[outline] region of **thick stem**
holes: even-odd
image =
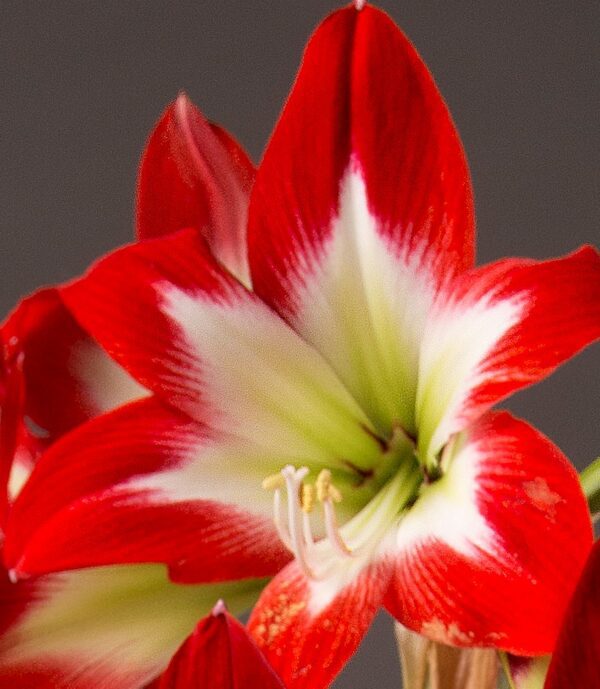
[[[451,647],[431,641],[396,624],[396,635],[402,667],[403,689],[497,689],[498,685],[500,667],[496,652],[491,649],[464,649]]]

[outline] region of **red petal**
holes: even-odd
[[[564,689],[568,687],[587,688],[600,687],[600,541],[597,541],[592,550],[574,595],[569,605],[548,672],[545,689]]]
[[[442,98],[424,64],[408,40],[384,13],[368,5],[359,12],[351,7],[334,13],[318,28],[307,47],[297,80],[259,169],[252,195],[249,222],[249,250],[253,283],[260,296],[291,318],[298,311],[305,282],[318,272],[320,259],[333,232],[333,223],[340,205],[340,183],[351,165],[365,182],[370,213],[376,218],[378,235],[390,246],[390,253],[411,264],[416,262],[436,285],[472,264],[474,237],[473,204],[468,172],[461,144]]]
[[[440,299],[427,324],[421,357],[417,415],[419,421],[420,445],[431,455],[435,454],[453,433],[461,430],[497,402],[516,390],[540,380],[584,347],[600,337],[600,254],[591,247],[585,247],[567,257],[550,261],[505,260],[464,274],[456,282],[452,294]]]
[[[53,288],[39,291],[22,302],[3,326],[2,336],[10,350],[10,356],[22,355],[27,417],[43,431],[45,438],[50,442],[90,418],[146,393],[113,364],[108,356],[91,339],[77,323],[60,298],[58,290]]]
[[[65,437],[44,454],[12,508],[6,535],[5,553],[6,565],[20,575],[35,574],[96,565],[143,562],[160,562],[170,565],[173,578],[188,581],[209,581],[275,574],[289,559],[289,555],[277,538],[271,519],[271,501],[260,485],[260,474],[247,491],[241,490],[233,469],[229,484],[215,475],[221,456],[218,452],[219,442],[207,428],[162,406],[148,398],[91,421]],[[248,503],[248,510],[236,503],[237,494]],[[219,503],[218,489],[231,499]],[[237,472],[242,474],[245,457],[241,457]]]
[[[76,322],[61,300],[57,289],[43,289],[22,301],[2,326],[1,337],[4,348],[4,398],[2,402],[2,462],[3,482],[7,480],[15,457],[21,463],[32,466],[40,452],[65,433],[91,417],[146,393],[95,344]]]
[[[283,685],[249,636],[245,628],[234,618],[225,611],[221,603],[211,615],[200,621],[194,633],[189,637],[176,654],[157,685],[157,689],[249,689],[285,689]]]
[[[397,540],[399,551],[395,578],[387,603],[394,615],[406,626],[437,641],[462,646],[493,646],[521,655],[540,655],[552,651],[564,612],[590,548],[592,532],[588,509],[576,472],[559,450],[535,429],[505,413],[489,414],[447,449],[447,467],[443,478],[427,487],[399,525]]]
[[[236,141],[222,129],[209,124],[200,112],[182,93],[165,112],[149,139],[141,164],[138,183],[137,212],[137,231],[140,238],[156,237],[188,227],[196,228],[207,240],[216,257],[231,271],[246,283],[248,279],[246,248],[246,225],[248,198],[254,177],[254,168],[247,155]]]
[[[307,580],[294,561],[276,576],[264,591],[252,612],[248,625],[249,630],[288,689],[323,689],[327,688],[358,646],[377,612],[389,582],[390,568],[383,563],[372,564],[340,588],[329,582],[312,582]]]

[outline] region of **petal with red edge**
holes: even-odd
[[[195,228],[206,238],[216,257],[245,284],[249,282],[246,242],[248,199],[254,178],[254,167],[240,145],[223,129],[210,124],[190,101],[185,94],[181,94],[165,112],[149,139],[140,167],[137,200],[137,234],[142,239],[159,236],[188,227]]]
[[[3,613],[0,623],[0,686],[18,689],[137,689],[148,682],[165,668],[179,645],[193,629],[197,619],[208,612],[219,595],[227,595],[233,608],[240,611],[248,607],[257,595],[260,584],[254,581],[196,586],[177,585],[170,582],[163,567],[154,565],[96,568],[46,576],[12,585],[4,572],[0,577],[0,601]]]
[[[331,467],[343,465],[341,458],[358,467],[371,468],[381,448],[374,438],[372,424],[323,358],[262,302],[217,264],[202,240],[192,231],[183,231],[168,237],[129,246],[100,261],[87,276],[62,291],[68,304],[89,332],[130,372],[162,398],[197,419],[254,444],[259,443],[268,456],[281,455],[295,457],[296,462],[311,462]]]
[[[215,608],[212,614],[200,621],[195,630],[178,651],[157,685],[157,689],[239,689],[254,687],[258,689],[284,689],[284,685],[272,670],[244,627],[228,613],[220,601]]]
[[[52,288],[42,290],[22,301],[2,327],[2,337],[10,351],[8,357],[22,356],[23,379],[25,402],[25,414],[42,432],[44,439],[50,442],[91,417],[147,394],[145,390],[121,369],[80,327],[62,302],[57,289]]]
[[[106,354],[79,326],[63,304],[57,289],[52,288],[41,290],[23,300],[3,324],[1,334],[4,350],[4,388],[2,404],[2,466],[5,479],[11,473],[11,490],[13,497],[21,482],[22,476],[30,471],[40,452],[63,434],[93,416],[131,400],[146,395],[147,391],[138,384]]]
[[[264,591],[253,610],[248,625],[249,630],[271,664],[289,689],[323,689],[328,686],[357,648],[378,610],[389,582],[390,567],[382,562],[372,563],[342,585],[338,582],[307,580],[295,561],[277,575]]]
[[[501,399],[518,389],[538,381],[584,347],[600,337],[600,255],[592,247],[585,247],[567,257],[549,261],[504,260],[464,274],[456,281],[451,294],[441,296],[428,321],[421,353],[417,402],[417,417],[419,429],[419,444],[424,456],[434,456],[452,434],[462,429]]]
[[[412,431],[418,348],[426,310],[436,289],[473,262],[473,205],[467,168],[461,145],[446,108],[429,73],[411,44],[385,14],[369,5],[359,12],[351,7],[337,12],[324,21],[309,43],[298,78],[260,166],[251,199],[249,215],[249,252],[254,290],[285,317],[308,340],[321,351],[364,407],[372,410],[375,422],[386,431],[396,419]]]
[[[170,565],[172,577],[189,581],[209,581],[275,574],[290,558],[277,536],[272,521],[272,497],[260,487],[262,479],[273,470],[256,449],[251,455],[235,437],[225,436],[167,408],[150,397],[93,420],[63,438],[44,454],[12,508],[6,533],[5,560],[18,576],[96,565],[142,562],[160,562]]]
[[[461,646],[492,646],[521,655],[541,655],[553,649],[563,614],[591,545],[592,531],[587,505],[574,469],[558,449],[536,430],[506,413],[488,414],[446,448],[443,461],[444,477],[424,488],[419,498],[399,524],[396,541],[397,565],[386,605],[402,624],[438,642]]]
[[[600,541],[597,541],[594,545],[567,611],[549,669],[545,689],[564,689],[564,687],[600,687]]]

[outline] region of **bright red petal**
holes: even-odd
[[[12,357],[22,355],[27,418],[40,428],[44,438],[50,442],[91,417],[145,394],[144,390],[135,384],[90,338],[77,323],[60,298],[58,289],[43,289],[23,301],[4,324],[1,334]]]
[[[390,252],[408,263],[415,262],[438,284],[473,263],[473,205],[469,177],[462,147],[442,98],[426,68],[410,42],[384,13],[368,5],[359,12],[351,7],[334,13],[319,27],[309,43],[295,85],[260,166],[252,195],[249,223],[249,246],[252,275],[256,291],[277,309],[293,317],[301,305],[297,302],[305,283],[318,271],[320,259],[332,238],[333,222],[340,207],[340,185],[351,168],[364,180],[370,213],[377,219],[377,232],[390,246]]]
[[[249,630],[273,667],[284,681],[286,689],[323,689],[327,688],[358,646],[377,612],[389,583],[390,567],[383,563],[369,565],[357,575],[341,586],[329,581],[310,582],[306,578],[294,561],[276,576],[264,591],[254,608],[248,624]]]
[[[427,312],[438,288],[473,263],[473,207],[468,172],[461,145],[449,115],[431,77],[412,45],[385,14],[369,5],[360,11],[350,7],[335,13],[323,22],[309,43],[298,78],[260,166],[251,199],[249,218],[249,253],[254,290],[323,355],[383,435],[391,434],[394,423],[400,423],[410,434],[416,431],[414,415],[419,347]]]
[[[461,430],[497,402],[516,390],[540,380],[584,347],[600,337],[600,254],[591,247],[584,247],[570,256],[550,261],[504,260],[464,274],[455,283],[451,294],[443,296],[433,310],[426,327],[420,362],[420,376],[417,400],[417,416],[419,427],[419,443],[424,454],[435,455],[453,433]]]
[[[462,646],[492,646],[521,655],[540,655],[550,652],[554,646],[563,615],[590,548],[593,536],[588,508],[575,471],[563,454],[543,435],[506,413],[489,414],[447,447],[443,478],[424,488],[419,498],[400,523],[397,536],[398,558],[395,579],[386,602],[391,612],[406,626],[439,642]]]
[[[92,417],[126,402],[145,395],[146,391],[132,380],[81,328],[62,302],[57,289],[43,289],[23,300],[3,324],[0,336],[3,344],[3,388],[1,432],[2,436],[2,464],[3,482],[8,479],[14,461],[30,470],[41,451],[68,431]]]
[[[241,486],[246,457],[240,454],[232,458],[220,450],[225,441],[209,429],[148,398],[89,422],[64,438],[45,453],[12,508],[6,534],[5,555],[7,566],[20,576],[97,565],[144,562],[160,562],[169,565],[174,579],[197,582],[265,576],[277,572],[290,558],[277,537],[271,519],[271,497],[261,488],[261,473]],[[223,477],[223,466],[231,472]]]
[[[600,541],[597,541],[592,550],[574,595],[569,605],[553,656],[544,689],[564,689],[568,687],[587,688],[600,687]]]
[[[180,648],[157,685],[157,689],[284,689],[284,686],[249,636],[245,628],[234,618],[226,612],[222,604],[218,604],[212,614],[201,621],[194,632]]]
[[[246,251],[246,228],[248,197],[254,178],[254,168],[247,155],[235,140],[221,128],[211,125],[185,95],[181,94],[165,112],[149,139],[141,164],[138,183],[137,212],[137,231],[140,238],[156,237],[188,227],[195,228],[206,238],[216,257],[232,272],[245,282],[249,281]]]

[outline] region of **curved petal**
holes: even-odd
[[[2,401],[2,464],[5,477],[11,471],[13,458],[19,467],[30,470],[41,451],[65,433],[90,418],[131,400],[146,395],[147,391],[139,385],[104,352],[79,326],[60,299],[58,288],[42,289],[21,302],[2,326],[0,336],[3,344],[4,394]]]
[[[274,574],[290,558],[277,536],[272,521],[271,497],[261,487],[261,480],[270,472],[259,452],[252,454],[238,442],[159,404],[155,399],[137,402],[94,420],[70,434],[44,454],[12,508],[6,534],[5,560],[14,575],[22,576],[96,565],[158,561],[169,565],[172,577],[184,581],[212,581]]]
[[[506,413],[488,414],[450,445],[443,460],[444,477],[423,489],[421,496],[399,524],[396,541],[397,555],[395,578],[387,600],[388,608],[402,624],[438,642],[461,646],[492,646],[521,655],[539,655],[552,651],[568,600],[575,586],[592,541],[592,529],[587,505],[575,471],[558,449],[536,430]]]
[[[248,198],[254,179],[254,167],[242,147],[223,129],[210,124],[183,92],[167,109],[149,138],[140,167],[137,196],[137,234],[142,239],[156,237],[188,227],[195,228],[206,238],[216,257],[234,274],[245,283],[249,282],[246,242],[246,230]]]
[[[0,575],[0,601],[3,613],[0,623],[0,684],[11,689],[83,689],[139,689],[164,669],[179,645],[194,627],[198,618],[208,613],[218,595],[227,595],[234,609],[241,611],[249,606],[257,594],[258,586],[254,581],[196,586],[181,586],[170,582],[163,567],[155,565],[96,568],[52,575],[14,584],[9,581],[5,572]]]
[[[285,689],[283,684],[272,670],[244,627],[226,611],[223,603],[219,601],[211,614],[199,622],[195,630],[178,651],[157,685],[157,689],[240,689],[254,687],[258,689]]]
[[[368,5],[359,11],[352,7],[336,12],[322,23],[308,45],[297,80],[258,171],[249,211],[249,252],[254,290],[325,356],[363,406],[370,409],[376,423],[387,432],[394,419],[412,431],[418,348],[426,310],[437,289],[454,275],[473,264],[473,205],[467,166],[458,136],[435,84],[412,45],[384,13]]]
[[[267,456],[280,455],[282,469],[285,454],[300,463],[309,462],[331,467],[353,465],[369,469],[379,456],[380,448],[368,419],[325,361],[270,309],[219,266],[195,231],[184,231],[168,237],[129,246],[100,261],[89,274],[63,291],[65,300],[82,324],[120,363],[161,398],[199,420],[254,444],[261,444]]]
[[[574,595],[569,605],[552,659],[544,689],[562,689],[566,687],[600,687],[600,666],[598,662],[600,655],[600,541],[597,541],[592,550]]]
[[[331,582],[308,581],[294,561],[277,575],[263,592],[250,617],[248,628],[269,662],[283,680],[287,689],[326,689],[357,648],[378,610],[389,582],[391,567],[384,562],[374,563],[340,586],[332,587]]]
[[[39,429],[48,443],[90,418],[148,393],[120,368],[110,358],[81,328],[62,302],[57,288],[42,289],[21,302],[3,326],[2,335],[11,359],[22,356],[23,381],[26,404],[25,414]]]
[[[516,390],[540,380],[584,347],[600,337],[600,255],[593,247],[585,247],[566,257],[549,261],[504,260],[464,274],[456,281],[451,294],[439,299],[427,324],[420,360],[417,412],[420,448],[424,456],[434,456],[452,434],[463,429],[498,401]]]

